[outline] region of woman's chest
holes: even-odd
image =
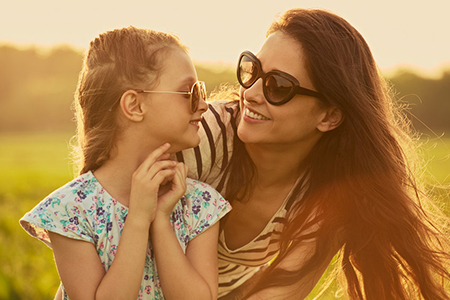
[[[227,217],[225,223],[222,228],[224,232],[227,247],[232,250],[242,247],[252,241],[264,232],[264,231],[271,230],[273,226],[272,222],[281,212],[283,204],[283,199],[276,201],[258,201],[258,198],[253,197],[252,199],[244,202],[235,201],[233,204],[233,208]]]

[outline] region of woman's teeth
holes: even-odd
[[[268,120],[270,119],[262,115],[255,113],[251,112],[250,110],[246,108],[245,111],[245,115],[253,119],[262,120]]]

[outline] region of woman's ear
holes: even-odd
[[[330,107],[326,109],[324,117],[318,125],[317,128],[319,131],[324,132],[330,131],[338,127],[342,122],[344,118],[344,117],[341,110],[335,107]]]
[[[122,112],[125,117],[131,121],[135,122],[139,122],[143,120],[144,116],[144,111],[142,103],[142,99],[136,91],[132,90],[127,90],[122,96],[120,100],[120,107]]]

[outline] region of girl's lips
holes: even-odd
[[[197,127],[198,129],[200,126],[200,122],[203,120],[201,119],[197,119],[195,120],[191,120],[189,123],[192,125]]]

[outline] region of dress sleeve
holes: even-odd
[[[94,243],[92,224],[86,216],[86,212],[90,209],[85,207],[87,201],[81,201],[87,196],[84,194],[68,192],[65,188],[61,188],[50,195],[42,201],[29,212],[24,215],[20,220],[20,224],[28,234],[43,241],[47,246],[51,247],[51,243],[49,238],[48,231],[54,232],[69,238]]]
[[[188,187],[185,197],[185,208],[184,217],[188,226],[189,234],[189,241],[191,240],[221,219],[224,216],[231,210],[231,205],[213,188],[207,184],[194,180],[187,180]]]
[[[236,132],[236,127],[239,111],[239,103],[236,101],[215,101],[208,103],[208,110],[204,113],[199,132],[201,139],[199,146],[179,152],[175,155],[177,160],[185,163],[189,168],[188,177],[196,179],[209,184],[215,188],[217,188],[227,165],[232,154],[233,146],[233,142]]]

